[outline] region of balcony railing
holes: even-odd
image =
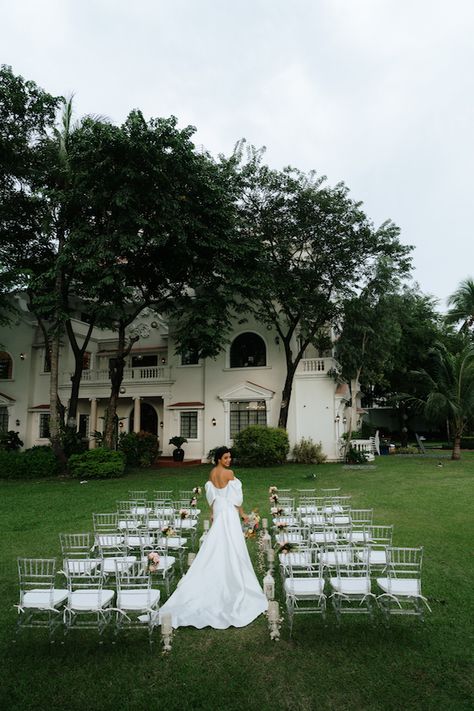
[[[142,367],[128,368],[124,369],[123,383],[139,382],[162,381],[170,380],[170,371],[169,367],[161,366],[150,366],[148,367]],[[82,374],[82,381],[90,383],[102,383],[109,382],[110,378],[108,368],[101,370],[84,370]]]
[[[322,375],[327,375],[328,371],[334,366],[334,358],[308,358],[301,360],[296,371],[297,375],[306,374],[314,374],[315,376]]]

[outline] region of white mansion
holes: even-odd
[[[143,313],[133,324],[129,334],[140,336],[129,356],[120,393],[118,412],[120,432],[147,430],[157,435],[163,455],[171,454],[173,447],[167,444],[171,436],[180,435],[186,438],[185,458],[206,461],[208,450],[223,444],[230,446],[236,433],[250,424],[277,426],[286,368],[283,348],[274,332],[251,320],[235,330],[227,347],[214,359],[198,360],[191,352],[186,356],[175,355],[175,345],[164,320],[153,311]],[[26,448],[49,443],[49,374],[46,367],[44,342],[34,317],[28,310],[21,295],[16,297],[18,314],[9,327],[0,327],[0,430],[17,430]],[[291,445],[305,437],[321,443],[329,460],[338,458],[339,423],[344,413],[343,392],[327,374],[333,363],[333,357],[321,357],[313,350],[300,362],[294,381],[288,421],[288,431]],[[77,420],[77,428],[92,448],[96,445],[92,433],[103,429],[104,413],[110,392],[108,367],[118,343],[114,332],[95,329],[85,356]],[[60,355],[60,398],[67,407],[74,359],[65,335]],[[86,335],[88,326],[78,313],[73,326],[79,340]]]

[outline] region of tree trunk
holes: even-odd
[[[92,334],[93,326],[93,321],[90,325],[84,341],[81,347],[79,348],[70,320],[67,320],[66,325],[67,335],[73,351],[75,360],[75,367],[73,375],[71,377],[71,391],[68,412],[68,425],[72,429],[76,430],[77,414],[78,401],[83,369],[83,359]]]
[[[287,425],[289,408],[292,392],[293,381],[296,368],[296,364],[287,364],[287,373],[282,394],[282,398],[278,423],[278,427],[286,429]]]
[[[460,460],[461,456],[461,436],[457,434],[454,438],[454,442],[451,459],[454,460]]]
[[[51,348],[50,362],[51,366],[50,377],[50,388],[49,392],[50,400],[50,419],[49,423],[50,435],[50,439],[53,451],[60,463],[64,472],[66,465],[66,459],[61,440],[61,407],[58,392],[59,368],[59,357],[60,335],[58,327],[50,340]]]
[[[125,340],[125,329],[127,324],[121,322],[118,329],[119,335],[119,340],[118,349],[116,357],[111,360],[109,372],[111,383],[111,391],[108,405],[106,410],[104,434],[103,441],[104,446],[110,449],[115,448],[117,407],[121,385],[123,381],[123,376],[125,364],[125,359],[128,355],[133,345],[139,338],[138,336],[131,338],[127,347]]]

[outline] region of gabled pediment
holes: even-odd
[[[10,406],[14,404],[15,403],[15,399],[5,394],[0,392],[0,406]]]
[[[229,400],[268,400],[274,397],[274,391],[249,381],[244,381],[218,394],[219,398],[224,401]]]

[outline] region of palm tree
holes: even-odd
[[[466,332],[474,323],[474,279],[469,277],[461,281],[456,291],[452,295],[448,297],[447,302],[450,308],[446,316],[446,322],[450,324],[458,323],[462,321],[461,330]]]
[[[467,424],[474,414],[474,344],[468,344],[459,353],[450,353],[443,345],[439,344],[430,351],[428,371],[424,370],[416,373],[420,378],[425,392],[425,398],[408,398],[421,406],[426,417],[430,420],[436,422],[448,422],[453,441],[452,460],[459,460],[461,438]]]

